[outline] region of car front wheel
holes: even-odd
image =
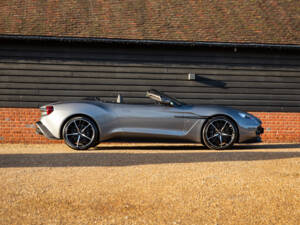
[[[223,116],[217,116],[208,120],[203,129],[202,135],[202,139],[204,143],[208,148],[218,150],[222,150],[227,149],[233,146],[237,139],[238,133],[237,127],[233,121],[227,117]]]
[[[75,150],[85,150],[98,144],[99,131],[95,123],[90,119],[86,117],[82,116],[77,116],[79,117],[74,117],[68,120],[64,126],[63,129],[63,137],[66,144],[71,148]]]

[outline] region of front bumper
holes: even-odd
[[[256,135],[258,135],[258,136],[264,133],[264,128],[261,126],[259,126],[256,131]]]
[[[249,137],[245,139],[242,141],[239,142],[242,143],[255,143],[262,142],[260,135],[264,133],[264,128],[262,126],[258,126],[255,131],[255,133],[256,135],[251,136],[253,137]]]
[[[52,133],[43,125],[41,121],[37,121],[39,122],[36,122],[36,133],[42,135],[43,135],[49,139],[56,139],[58,138],[54,137]]]

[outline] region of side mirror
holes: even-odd
[[[159,102],[163,101],[162,100],[160,96],[149,92],[147,92],[146,97],[148,97],[153,100]]]
[[[162,97],[160,102],[165,105],[172,106],[174,106],[174,104],[170,99]]]

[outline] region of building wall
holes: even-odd
[[[287,52],[282,50],[258,49],[246,49],[206,47],[200,48],[152,48],[140,46],[103,46],[82,44],[78,45],[64,44],[57,45],[26,43],[7,43],[0,46],[0,143],[50,143],[45,138],[35,135],[33,123],[39,119],[39,112],[38,107],[51,102],[63,100],[74,100],[86,97],[97,96],[106,101],[115,101],[117,94],[121,93],[126,103],[152,103],[144,96],[147,89],[154,88],[163,91],[191,104],[219,104],[229,106],[251,112],[261,118],[267,131],[262,139],[267,142],[300,142],[300,56],[298,52]],[[188,80],[188,73],[196,73],[196,80]]]

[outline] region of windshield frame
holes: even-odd
[[[174,97],[172,97],[168,95],[163,92],[159,91],[155,89],[150,89],[149,92],[155,94],[156,94],[164,98],[166,98],[170,100],[175,104],[173,105],[180,106],[186,105],[187,104],[179,100]]]

